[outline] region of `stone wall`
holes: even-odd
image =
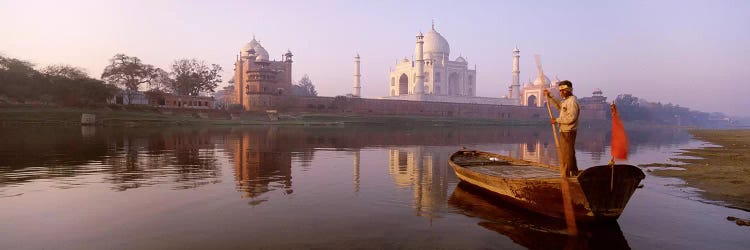
[[[294,112],[371,115],[396,115],[480,118],[495,119],[515,119],[524,120],[545,119],[549,117],[546,107],[531,107],[525,106],[438,102],[399,100],[373,99],[338,96],[339,97],[311,97],[276,95],[247,95],[252,107],[249,111],[262,112],[269,110],[276,110],[280,112]],[[587,103],[581,105],[581,120],[606,120],[608,107],[606,103]],[[553,109],[553,115],[557,117],[557,111]]]

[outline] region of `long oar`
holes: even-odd
[[[577,235],[577,229],[574,212],[571,199],[569,185],[566,170],[560,163],[561,184],[561,188],[563,199],[563,205],[568,231],[570,235]],[[542,87],[544,91],[546,88],[546,82],[542,67],[540,55],[535,55],[535,60],[538,71],[539,78],[542,82]],[[552,130],[554,137],[558,158],[561,163],[561,157],[559,141],[557,133],[557,129],[555,125],[551,123]],[[546,100],[546,105],[550,119],[554,119],[550,106],[550,100]]]

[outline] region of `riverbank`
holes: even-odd
[[[710,147],[694,149],[685,149],[674,161],[686,163],[677,167],[685,170],[669,169],[658,169],[652,171],[655,175],[680,178],[686,182],[685,186],[694,187],[702,190],[701,195],[706,199],[723,202],[729,207],[750,211],[750,163],[750,129],[737,129],[733,130],[694,130],[688,131],[696,138],[717,145]]]
[[[61,125],[80,126],[82,114],[93,114],[96,118],[95,126],[126,126],[130,127],[151,126],[211,125],[279,125],[302,126],[344,126],[348,125],[389,126],[443,126],[466,125],[489,126],[511,126],[544,125],[548,123],[545,119],[533,120],[514,120],[472,119],[453,117],[403,116],[370,116],[323,113],[319,114],[303,113],[288,113],[274,114],[243,112],[232,114],[223,110],[168,109],[136,105],[108,105],[110,106],[79,108],[43,106],[0,106],[0,125],[53,125],[57,126]]]

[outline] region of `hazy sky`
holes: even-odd
[[[521,78],[523,83],[537,74],[532,55],[540,53],[547,76],[572,80],[578,97],[590,96],[594,88],[600,88],[611,101],[618,94],[628,93],[647,100],[678,104],[695,110],[750,116],[750,1],[676,1],[569,1],[427,1],[143,1],[60,1],[0,0],[0,54],[33,62],[40,67],[52,64],[67,64],[84,68],[92,77],[99,78],[109,59],[118,52],[139,57],[146,63],[167,69],[175,59],[196,58],[221,65],[224,69],[222,86],[226,86],[232,74],[234,60],[241,47],[255,36],[268,51],[272,59],[278,59],[288,49],[294,53],[293,78],[297,80],[307,73],[322,96],[336,96],[353,92],[353,57],[358,52],[362,58],[362,96],[372,98],[387,96],[388,72],[398,59],[412,58],[417,31],[427,32],[434,18],[437,29],[450,43],[451,60],[460,55],[466,57],[471,68],[477,67],[477,92],[479,96],[499,97],[506,95],[511,80],[512,50],[516,45],[521,51]]]

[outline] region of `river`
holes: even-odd
[[[556,164],[554,141],[550,127],[481,127],[477,126],[437,127],[307,127],[303,126],[193,127],[159,128],[73,127],[2,127],[0,139],[0,249],[420,249],[603,249],[747,249],[750,244],[750,227],[740,227],[726,220],[727,216],[750,218],[750,213],[724,207],[697,197],[698,191],[683,187],[681,180],[647,175],[616,223],[581,229],[578,237],[566,236],[564,222],[537,215],[497,201],[479,190],[460,182],[446,163],[449,155],[462,147],[492,151],[530,160]],[[704,146],[704,142],[695,140],[684,130],[668,128],[629,129],[630,149],[628,164],[670,163],[680,149]],[[577,139],[577,157],[580,169],[609,161],[609,136],[607,128],[582,128]]]

